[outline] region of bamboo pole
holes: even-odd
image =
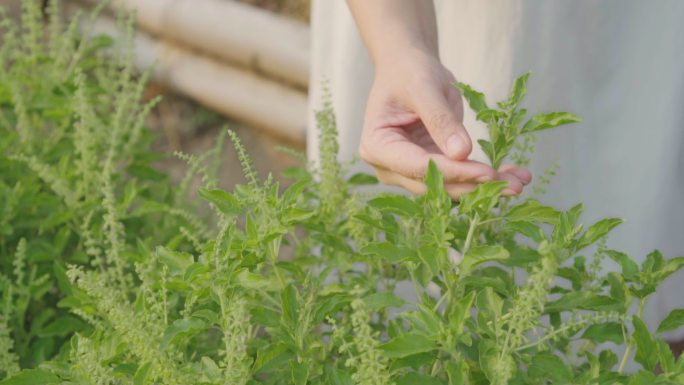
[[[189,51],[174,44],[156,39],[147,34],[140,32],[136,34],[134,45],[136,65],[141,70],[154,67],[153,78],[175,91],[188,96],[206,106],[251,126],[263,129],[276,136],[301,146],[305,143],[307,98],[305,93],[258,76],[248,70],[232,67],[209,57]],[[116,37],[120,32],[113,20],[106,18],[100,18],[93,25],[93,34],[105,33]]]
[[[119,9],[135,10],[138,24],[153,35],[189,46],[226,61],[236,63],[303,88],[308,87],[309,75],[309,28],[305,23],[275,14],[247,5],[232,1],[216,0],[113,0],[113,5]],[[96,3],[100,0],[84,0],[90,3]]]

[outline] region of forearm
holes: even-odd
[[[436,21],[433,0],[347,0],[349,6],[355,19],[364,41],[376,66],[383,65],[400,59],[418,51],[438,57],[438,43]]]

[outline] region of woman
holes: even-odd
[[[529,171],[508,165],[497,171],[486,165],[476,143],[486,132],[450,85],[454,77],[484,92],[491,102],[503,99],[516,76],[531,70],[527,105],[532,111],[568,110],[583,117],[583,123],[541,134],[531,169],[537,175],[555,161],[561,166],[543,201],[564,209],[580,202],[585,203],[585,224],[603,217],[622,217],[628,221],[612,233],[608,246],[625,251],[638,261],[657,247],[667,256],[684,255],[684,206],[680,199],[684,182],[684,45],[680,42],[684,32],[684,2],[674,0],[653,2],[612,0],[597,1],[501,0],[448,0],[432,2],[427,0],[355,0],[343,1],[314,0],[312,12],[313,58],[310,96],[312,111],[321,106],[321,80],[329,80],[338,121],[342,157],[348,159],[358,152],[384,183],[401,186],[415,193],[422,191],[421,177],[428,157],[435,158],[446,179],[448,190],[455,198],[487,180],[500,179],[509,181],[508,195],[520,193],[531,178]],[[681,294],[683,273],[669,279],[646,311],[645,319],[655,326],[674,307],[684,307],[684,298]],[[309,153],[315,160],[316,130],[309,129]]]

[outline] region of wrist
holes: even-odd
[[[405,41],[394,45],[387,45],[381,49],[376,51],[372,58],[376,72],[383,73],[394,72],[400,68],[416,66],[421,66],[427,63],[440,63],[439,54],[437,50],[421,42],[411,42]]]

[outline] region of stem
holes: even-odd
[[[276,265],[278,260],[278,252],[280,245],[281,238],[276,238],[269,246],[269,252],[272,265],[275,274],[279,282],[283,288],[286,288],[286,283],[279,270]]]
[[[628,358],[630,357],[635,345],[633,339],[630,339],[626,350],[622,358],[618,371],[619,374],[622,374],[627,363]],[[643,312],[646,298],[641,298],[639,303],[639,307],[637,315],[641,319]]]
[[[473,238],[475,230],[479,223],[479,219],[476,213],[472,219],[471,218],[470,224],[464,245],[463,248],[462,253],[463,257],[469,249],[471,245]]]

